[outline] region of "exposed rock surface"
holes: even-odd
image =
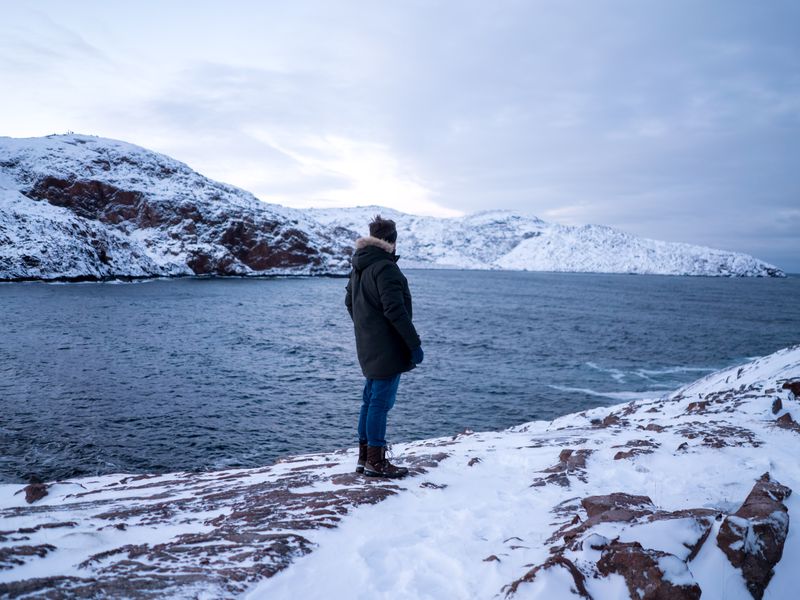
[[[773,568],[781,559],[789,526],[788,510],[783,501],[792,493],[791,489],[771,479],[769,474],[765,473],[756,483],[742,505],[733,515],[729,515],[721,525],[717,539],[717,543],[733,565],[741,570],[753,597],[760,600],[773,574]]]
[[[292,457],[271,467],[197,474],[146,475],[53,483],[57,499],[53,504],[12,507],[0,510],[0,526],[31,520],[52,519],[68,514],[72,520],[0,531],[0,574],[3,569],[25,569],[26,577],[14,580],[0,578],[0,597],[157,598],[230,597],[246,590],[254,582],[273,575],[315,548],[308,532],[336,527],[342,518],[358,506],[378,503],[416,483],[414,479],[447,458],[446,452],[410,453],[404,462],[412,476],[402,481],[368,479],[354,474],[352,456],[345,453]],[[74,568],[68,573],[48,573],[47,559],[81,535],[96,539],[95,545],[74,553]]]

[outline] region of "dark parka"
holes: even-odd
[[[412,322],[412,300],[407,280],[397,265],[392,245],[382,239],[367,236],[358,240],[352,260],[352,269],[346,289],[345,303],[354,325],[358,358],[365,377],[373,379],[387,378],[414,369],[410,352],[422,344]]]

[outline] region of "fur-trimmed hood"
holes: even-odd
[[[365,236],[357,239],[355,245],[355,251],[351,261],[353,266],[356,271],[362,271],[372,264],[382,260],[391,260],[395,262],[400,258],[394,254],[395,245],[382,239],[371,236]]]
[[[357,239],[355,243],[355,249],[358,250],[371,246],[375,246],[391,254],[395,251],[395,245],[382,239],[371,236],[365,236]]]

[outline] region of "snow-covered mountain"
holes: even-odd
[[[343,241],[347,235],[323,226],[303,212],[263,202],[243,190],[208,179],[172,158],[120,141],[73,134],[26,139],[0,138],[0,279],[30,279],[176,276],[198,274],[237,275],[281,274],[317,274],[346,271],[350,249]]]
[[[400,230],[399,251],[408,267],[742,276],[783,276],[782,270],[744,254],[638,238],[603,226],[566,227],[504,211],[489,211],[460,218],[442,219],[409,215],[379,207],[298,210],[262,202],[246,191],[208,179],[178,161],[128,143],[90,136],[70,134],[26,139],[0,138],[0,280],[43,279],[91,279],[199,275],[346,274],[353,242],[376,212],[395,218]]]
[[[522,216],[509,211],[487,211],[458,218],[440,218],[415,216],[376,206],[340,209],[313,209],[308,212],[318,221],[344,229],[366,233],[368,223],[376,213],[394,219],[398,226],[398,254],[402,255],[404,264],[424,268],[502,269],[539,271],[625,273],[710,276],[785,276],[779,268],[745,254],[680,243],[672,243],[636,237],[606,226],[592,225],[573,227],[544,222],[538,218]]]
[[[111,475],[28,485],[0,484],[0,598],[321,598],[625,600],[748,600],[796,598],[800,582],[800,534],[796,533],[800,482],[800,345],[714,374],[670,394],[491,432],[470,432],[395,446],[396,461],[409,467],[411,475],[403,480],[368,479],[353,472],[358,448],[289,457],[263,468],[194,473]]]

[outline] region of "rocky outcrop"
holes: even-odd
[[[631,597],[643,600],[698,600],[701,596],[701,590],[698,584],[691,581],[692,577],[686,564],[675,556],[661,551],[643,548],[639,542],[624,543],[613,541],[602,549],[602,555],[597,564],[597,570],[600,575],[606,577],[612,574],[617,574],[623,577]],[[688,581],[685,583],[673,583],[673,581]]]
[[[416,483],[418,477],[449,456],[442,452],[412,452],[404,460],[412,475],[405,480],[371,479],[352,473],[354,458],[345,452],[288,458],[269,468],[199,474],[146,475],[109,479],[90,488],[66,482],[51,484],[60,488],[59,500],[53,505],[10,508],[0,511],[2,522],[30,519],[46,511],[51,518],[65,513],[73,520],[0,532],[0,571],[47,559],[63,542],[68,548],[76,535],[114,541],[110,548],[75,556],[80,575],[68,574],[33,577],[0,583],[0,597],[163,598],[232,597],[246,590],[253,582],[270,577],[316,547],[310,536],[314,530],[333,528],[357,506],[379,503]]]
[[[773,567],[780,561],[789,527],[789,518],[787,506],[782,502],[791,494],[792,490],[771,479],[769,474],[765,473],[756,483],[740,508],[733,514],[726,517],[721,526],[717,538],[717,544],[730,561],[733,566],[741,570],[748,588],[756,600],[760,600],[773,574]]]
[[[565,487],[569,487],[569,476],[573,476],[582,481],[586,481],[586,462],[588,457],[592,454],[592,450],[584,449],[577,450],[569,449],[565,449],[560,452],[558,464],[541,471],[548,474],[546,477],[539,477],[530,485],[533,487],[538,487],[550,484],[554,484]]]

